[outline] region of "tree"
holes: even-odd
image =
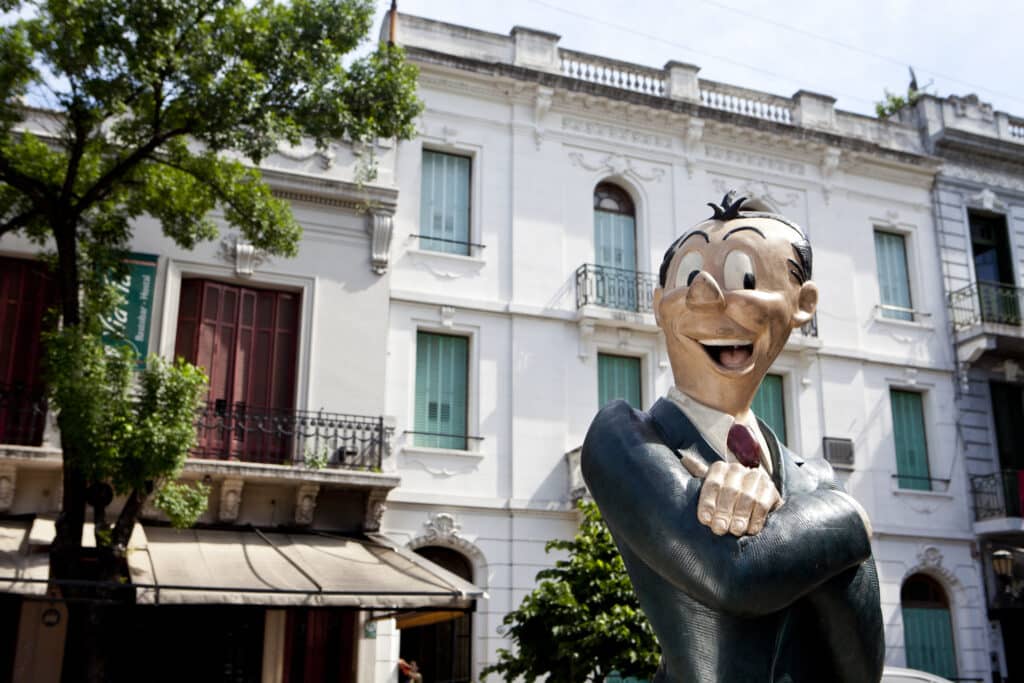
[[[386,45],[344,67],[341,58],[355,48],[372,27],[373,0],[295,0],[287,5],[269,0],[0,0],[0,10],[9,12],[0,31],[0,234],[22,234],[51,253],[59,295],[59,331],[47,338],[52,403],[57,407],[63,455],[63,506],[51,552],[51,575],[60,580],[81,576],[81,538],[87,502],[92,507],[100,530],[96,542],[118,560],[144,503],[152,495],[184,523],[201,509],[201,497],[173,485],[193,436],[183,426],[203,378],[192,368],[152,361],[133,385],[127,370],[132,359],[102,351],[100,321],[113,301],[109,282],[131,242],[134,220],[145,214],[158,220],[165,235],[185,249],[217,236],[214,208],[256,248],[284,257],[296,254],[301,231],[285,201],[275,199],[258,171],[259,162],[283,143],[295,145],[305,138],[322,148],[336,138],[361,143],[379,138],[410,138],[421,106],[414,94],[416,72],[397,47]],[[114,491],[128,498],[113,527],[106,527],[105,510]],[[26,101],[42,102],[43,108],[27,107]]]
[[[573,540],[552,540],[545,545],[546,551],[557,550],[568,552],[567,559],[558,560],[553,568],[543,570],[536,575],[540,585],[524,598],[519,607],[504,617],[502,631],[516,646],[516,652],[498,649],[499,662],[482,671],[482,676],[497,674],[509,682],[521,677],[527,681],[546,678],[559,683],[600,682],[613,671],[649,680],[657,669],[660,650],[651,626],[641,610],[621,557],[595,503],[580,503],[582,519],[579,531]]]

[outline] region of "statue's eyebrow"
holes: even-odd
[[[705,231],[696,230],[689,233],[679,240],[678,244],[677,249],[681,247],[683,243],[691,237],[696,236],[700,236],[704,238],[706,243],[710,242],[709,236]]]
[[[757,228],[753,226],[741,226],[731,230],[723,236],[723,241],[727,240],[734,233],[746,230],[754,231],[758,234],[764,239],[766,238],[763,232]]]

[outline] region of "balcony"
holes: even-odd
[[[598,322],[614,322],[645,331],[657,331],[653,313],[653,291],[658,285],[658,277],[654,274],[593,264],[585,264],[578,267],[575,273],[576,293],[576,305],[580,319],[592,319]],[[816,313],[811,321],[800,328],[798,336],[791,337],[791,344],[816,346],[818,336],[817,317]]]
[[[391,428],[385,426],[383,418],[313,411],[273,411],[252,409],[238,403],[230,406],[219,400],[203,405],[197,416],[197,445],[190,453],[190,458],[210,460],[230,460],[255,463],[305,466],[312,469],[331,468],[370,471],[379,471]]]
[[[1024,289],[1011,285],[992,282],[977,282],[949,294],[949,309],[959,361],[973,363],[985,355],[1002,356],[1024,352],[1024,330],[1021,313],[1024,308]]]
[[[981,525],[980,532],[989,533],[1008,531],[1024,530],[1024,522],[1021,518],[1024,507],[1024,470],[1002,470],[991,474],[971,477],[971,486],[975,515],[976,529]]]
[[[653,291],[659,282],[654,274],[606,266],[591,264],[585,264],[576,269],[576,304],[578,309],[593,305],[599,307],[637,313],[653,313]]]

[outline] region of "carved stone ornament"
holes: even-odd
[[[17,475],[17,469],[15,465],[11,464],[0,465],[0,512],[6,512],[10,510],[13,504],[16,489]]]
[[[457,521],[454,515],[449,513],[437,513],[430,516],[424,524],[425,531],[427,536],[434,539],[438,539],[458,536],[461,529],[461,525]]]
[[[750,200],[756,199],[768,204],[775,212],[780,212],[782,207],[792,206],[798,203],[800,196],[797,192],[790,192],[783,194],[778,194],[766,183],[759,181],[747,181],[742,184],[720,178],[713,181],[715,191],[724,194],[734,189],[738,196],[746,197]]]
[[[612,175],[625,177],[648,182],[661,182],[665,174],[665,169],[658,167],[652,166],[648,172],[643,172],[633,165],[633,161],[619,154],[611,154],[605,155],[599,159],[587,159],[582,152],[570,152],[569,157],[573,165],[580,167],[592,172],[601,172]]]
[[[1007,207],[1005,203],[999,200],[996,194],[989,188],[984,188],[975,195],[968,198],[968,203],[979,207],[987,211],[1005,211]]]
[[[939,549],[933,546],[925,546],[919,551],[918,558],[922,567],[937,568],[942,567],[943,556]]]
[[[247,277],[252,275],[255,269],[266,260],[266,255],[262,250],[258,250],[251,244],[244,241],[237,235],[223,240],[220,245],[220,258],[229,264],[233,264],[237,275]]]
[[[595,322],[584,320],[579,323],[578,355],[581,360],[590,357],[592,342],[595,332]]]
[[[449,306],[440,306],[440,322],[442,326],[451,329],[454,325],[454,320],[456,311],[455,307]]]
[[[383,275],[387,270],[393,231],[393,213],[379,210],[370,210],[367,216],[367,231],[371,238],[371,268],[377,275]]]
[[[294,147],[282,143],[278,148],[277,152],[280,156],[293,161],[303,162],[314,158],[318,159],[323,170],[328,170],[332,168],[336,157],[332,144],[325,149],[304,146]]]
[[[221,485],[220,498],[220,503],[218,511],[218,521],[225,522],[234,522],[237,520],[240,508],[244,481],[240,479],[224,479]]]
[[[383,515],[387,508],[385,502],[387,491],[385,490],[374,489],[368,494],[366,504],[364,516],[364,531],[371,532],[379,531]]]
[[[297,488],[294,520],[297,525],[307,525],[312,524],[316,506],[317,497],[320,487],[315,484],[306,484]]]
[[[535,97],[534,104],[534,136],[535,148],[539,151],[541,148],[545,132],[544,119],[551,107],[554,92],[551,88],[545,87],[538,87]]]

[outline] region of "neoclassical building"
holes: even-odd
[[[663,251],[680,232],[708,215],[706,205],[732,188],[794,219],[810,234],[821,301],[815,323],[793,336],[760,390],[755,408],[798,454],[830,459],[844,485],[865,505],[874,522],[889,665],[928,669],[952,678],[990,680],[990,637],[957,409],[962,374],[952,345],[932,190],[942,163],[911,122],[881,120],[837,110],[829,95],[800,91],[788,98],[702,79],[697,66],[672,62],[656,69],[572,51],[553,34],[517,26],[507,36],[400,14],[394,37],[420,69],[419,92],[426,105],[417,139],[398,146],[394,175],[400,194],[394,220],[387,356],[386,413],[393,417],[397,436],[389,463],[402,482],[389,496],[381,531],[398,544],[447,548],[461,557],[467,576],[490,595],[459,625],[399,628],[390,653],[439,660],[438,642],[456,643],[454,660],[426,666],[432,680],[473,680],[507,643],[498,632],[502,619],[535,585],[535,574],[557,559],[544,553],[545,540],[572,535],[578,522],[572,501],[584,494],[574,459],[592,417],[603,402],[618,397],[645,408],[670,388],[669,362],[651,311],[651,293]]]

